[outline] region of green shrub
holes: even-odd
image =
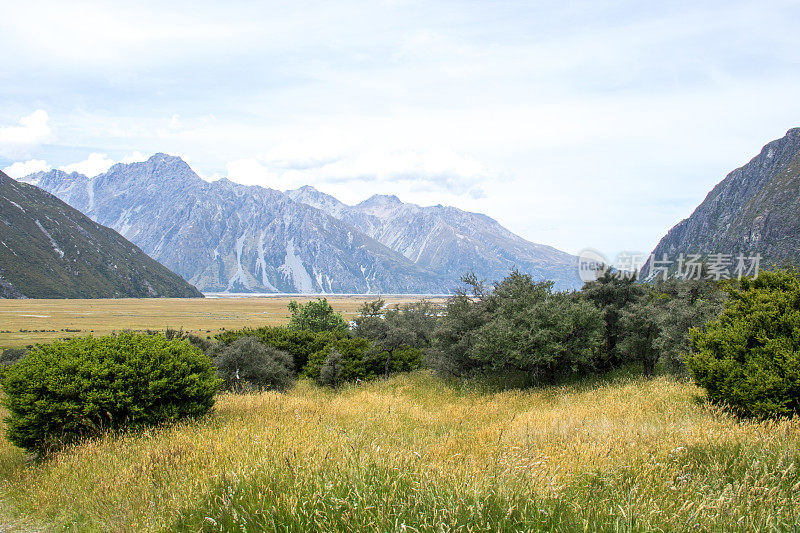
[[[375,377],[374,372],[369,372],[365,364],[365,357],[372,344],[366,339],[357,337],[339,339],[332,342],[316,353],[311,356],[303,372],[307,376],[322,384],[320,372],[333,351],[338,351],[340,359],[338,364],[342,367],[338,375],[341,382],[346,382],[371,378]]]
[[[213,407],[215,393],[220,385],[208,357],[199,349],[181,340],[167,340],[164,336],[124,333],[116,336],[81,338],[33,347],[26,357],[8,369],[3,378],[4,402],[10,414],[6,419],[8,439],[16,445],[41,455],[66,444],[96,435],[107,429],[150,426],[205,414]]]
[[[300,373],[308,362],[310,356],[318,352],[337,339],[341,338],[346,334],[339,332],[321,332],[317,333],[307,330],[295,330],[284,327],[264,327],[256,329],[245,328],[240,330],[224,332],[215,336],[221,344],[229,344],[240,338],[250,336],[255,337],[263,343],[290,354],[293,360],[294,369],[295,373]]]
[[[699,385],[706,389],[710,400],[727,404],[742,415],[758,417],[787,416],[797,413],[800,408],[800,281],[793,271],[762,272],[756,279],[742,279],[740,289],[730,285],[727,289],[729,298],[720,317],[708,324],[705,331],[694,330],[693,339],[697,352],[687,357],[686,364],[692,376]]]
[[[254,337],[250,336],[241,338],[227,345],[221,345],[215,351],[214,363],[220,376],[228,390],[240,391],[253,389],[258,390],[266,390],[270,389],[282,391],[290,387],[294,380],[294,370],[291,356],[285,352],[264,344]]]
[[[319,298],[315,301],[310,301],[305,304],[299,304],[295,301],[291,301],[288,306],[291,316],[289,325],[289,329],[296,330],[305,330],[318,333],[328,331],[342,333],[346,333],[348,329],[348,324],[341,315],[334,310],[326,298]]]
[[[341,353],[333,347],[329,352],[323,365],[320,370],[319,382],[324,385],[330,386],[336,388],[343,382],[344,366],[344,359]]]
[[[4,349],[0,355],[0,367],[9,366],[18,362],[26,356],[28,352],[28,348],[8,348]]]
[[[432,365],[439,373],[465,377],[476,375],[507,376],[523,375],[527,384],[552,382],[576,373],[595,370],[602,352],[604,327],[602,313],[592,304],[578,294],[552,292],[553,282],[535,282],[530,275],[515,271],[494,286],[490,294],[473,276],[463,280],[473,286],[472,295],[462,291],[450,299],[447,306],[447,314],[437,325],[434,345],[429,356]]]

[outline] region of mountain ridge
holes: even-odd
[[[800,128],[790,128],[784,136],[768,143],[746,164],[732,171],[712,189],[691,215],[677,224],[660,240],[652,254],[659,260],[664,254],[673,261],[681,254],[715,254],[753,256],[759,254],[763,259],[762,267],[797,264],[800,258]],[[650,272],[649,261],[642,269],[643,276]]]
[[[101,223],[114,227],[152,256],[206,292],[413,293],[451,293],[461,275],[472,270],[491,280],[505,276],[512,267],[530,270],[537,279],[554,278],[559,288],[578,288],[574,258],[553,248],[524,241],[487,216],[439,206],[423,207],[404,203],[394,195],[376,195],[352,207],[309,186],[293,191],[282,192],[258,186],[244,186],[225,179],[212,182],[203,181],[181,158],[158,153],[142,163],[118,164],[96,178],[54,171],[31,174],[24,181],[34,182]],[[481,236],[494,238],[493,245],[478,242]],[[458,219],[461,225],[443,222],[444,217]]]
[[[61,298],[172,297],[203,297],[197,289],[147,255],[112,229],[98,224],[54,196],[33,185],[17,182],[0,171],[0,297]]]

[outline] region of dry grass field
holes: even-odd
[[[0,348],[23,346],[67,337],[108,334],[115,331],[178,328],[203,336],[213,335],[224,329],[236,329],[246,326],[283,325],[288,319],[287,303],[294,299],[300,302],[309,301],[307,297],[268,296],[264,297],[186,299],[122,299],[0,300]],[[352,317],[364,301],[371,300],[375,296],[328,296],[332,306],[347,318]],[[386,297],[387,302],[391,304],[413,301],[414,297]]]
[[[0,440],[0,529],[16,530],[111,531],[347,531],[351,532],[484,531],[797,531],[800,508],[800,421],[742,422],[701,402],[696,386],[666,378],[647,380],[624,378],[534,390],[495,392],[443,382],[423,372],[332,391],[301,382],[289,392],[220,396],[213,414],[202,420],[140,433],[113,435],[67,450],[41,464],[31,463],[20,450]]]

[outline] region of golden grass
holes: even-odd
[[[0,300],[0,348],[21,346],[68,337],[105,334],[126,329],[137,330],[163,330],[169,327],[186,331],[202,336],[213,335],[224,329],[236,329],[246,326],[256,327],[282,325],[288,321],[287,303],[293,299],[304,303],[310,298],[272,297],[182,299],[100,299]],[[364,301],[371,300],[375,296],[328,296],[332,306],[347,318],[352,317]],[[415,299],[407,297],[387,297],[389,304],[410,302]]]
[[[697,401],[698,388],[663,377],[649,381],[627,379],[526,391],[486,392],[445,383],[422,372],[352,387],[336,393],[301,381],[291,392],[219,396],[213,415],[203,420],[137,434],[114,435],[70,449],[39,465],[5,442],[0,445],[1,508],[7,513],[0,527],[127,531],[194,530],[449,531],[577,530],[596,531],[749,531],[792,528],[800,512],[799,421],[743,422]]]

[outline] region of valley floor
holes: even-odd
[[[203,420],[137,434],[113,435],[76,447],[40,464],[31,463],[20,450],[0,440],[0,528],[27,529],[142,531],[503,531],[752,531],[797,530],[800,507],[800,421],[742,422],[704,404],[696,386],[662,377],[648,381],[627,378],[526,391],[489,392],[440,381],[424,371],[334,392],[301,382],[287,394],[220,395],[214,413]]]
[[[289,315],[287,308],[289,301],[305,302],[312,298],[305,296],[280,296],[263,297],[175,299],[154,298],[146,299],[36,299],[16,300],[0,299],[0,348],[23,346],[68,337],[109,334],[127,329],[136,330],[178,328],[203,337],[213,335],[224,329],[237,329],[247,326],[253,327],[285,325]],[[379,297],[374,295],[356,296],[327,295],[334,308],[349,320],[364,302]],[[419,300],[420,296],[385,296],[387,303],[393,304]]]

